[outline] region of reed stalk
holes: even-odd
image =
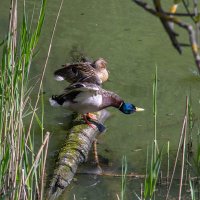
[[[154,77],[153,88],[153,107],[154,125],[154,141],[152,144],[151,160],[150,167],[148,167],[149,163],[148,165],[148,150],[147,153],[146,174],[145,182],[144,187],[144,199],[152,199],[154,196],[155,191],[159,175],[160,171],[161,164],[162,158],[162,151],[163,150],[159,151],[157,140],[157,65]]]
[[[156,68],[154,77],[153,88],[153,108],[154,124],[154,144],[156,149],[158,148],[157,143],[157,65]],[[156,155],[154,155],[155,159],[156,157]],[[156,154],[156,150],[155,153]]]
[[[185,150],[186,134],[187,127],[188,113],[188,98],[186,98],[186,108],[185,115],[184,117],[181,131],[180,136],[179,142],[176,154],[176,156],[174,164],[173,170],[170,181],[169,187],[167,191],[166,198],[166,200],[169,198],[169,195],[172,184],[174,177],[177,164],[178,160],[179,153],[181,149],[182,144],[183,146],[182,157],[183,161],[182,159],[181,175],[181,179],[183,179],[184,162]],[[179,200],[181,195],[182,189],[182,180],[180,180],[179,195]]]
[[[127,161],[126,156],[123,156],[122,161],[122,171],[121,186],[121,199],[119,200],[125,200],[126,185],[126,181],[127,169]]]
[[[167,146],[167,161],[168,159],[167,164],[167,176],[166,180],[167,184],[167,189],[168,187],[169,179],[169,175],[170,161],[170,157],[169,159],[170,155],[169,157],[170,153],[169,155],[170,145],[170,141],[168,141]]]
[[[195,200],[196,199],[195,192],[194,185],[193,181],[189,178],[190,192],[191,196],[191,200]]]
[[[156,153],[156,158],[154,151],[156,151],[154,144],[153,142],[152,147],[152,154],[150,166],[147,171],[146,178],[145,177],[144,192],[144,199],[152,199],[154,195],[157,183],[160,171],[161,164],[162,158],[162,149],[157,155]]]
[[[21,26],[19,28],[17,21],[17,0],[11,0],[10,19],[7,36],[2,45],[2,59],[0,73],[0,106],[1,110],[0,117],[0,193],[0,199],[26,199],[30,200],[35,199],[42,199],[44,183],[44,173],[49,137],[49,133],[47,132],[42,141],[38,153],[35,154],[36,150],[34,146],[34,142],[31,137],[27,137],[29,132],[26,129],[25,123],[25,119],[28,111],[31,115],[30,108],[31,110],[30,93],[32,89],[28,87],[29,77],[29,73],[31,68],[31,64],[40,35],[45,15],[46,0],[41,0],[40,10],[37,22],[33,27],[32,21],[30,27],[28,23],[25,4],[24,0],[23,18]],[[43,117],[44,113],[42,110],[42,116],[40,117],[34,115],[34,119],[41,129],[41,134],[43,134]],[[33,135],[33,127],[30,131]]]
[[[180,181],[179,192],[179,197],[178,195],[179,200],[181,200],[182,189],[183,183],[184,170],[185,164],[185,156],[186,140],[187,127],[188,117],[188,97],[186,100],[186,108],[185,119],[185,123],[183,129],[183,140],[182,155],[181,171]]]

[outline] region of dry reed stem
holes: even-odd
[[[47,55],[45,63],[43,69],[42,74],[40,79],[40,83],[37,95],[37,97],[33,111],[28,130],[26,138],[26,144],[28,140],[28,139],[30,135],[31,128],[33,123],[34,116],[37,109],[38,104],[40,97],[40,93],[42,89],[43,81],[47,66],[51,50],[54,36],[55,35],[55,31],[57,26],[57,24],[61,11],[63,3],[64,0],[61,0],[60,6],[58,12],[55,23],[54,24],[54,25],[51,37],[49,46]]]
[[[44,199],[43,198],[44,183],[45,171],[46,162],[47,158],[48,147],[49,143],[49,139],[48,138],[46,145],[44,158],[43,163],[42,167],[43,166],[42,170],[41,181],[41,187],[40,196],[40,200]]]
[[[28,199],[27,196],[26,191],[25,178],[24,169],[22,172],[22,181],[23,191],[22,195],[23,193],[23,198],[24,200]],[[19,194],[19,198],[20,200],[20,196]],[[21,194],[21,193],[22,192],[18,193]]]
[[[42,150],[46,147],[44,146],[47,145],[49,140],[49,136],[50,134],[51,133],[47,132],[44,138],[44,140],[37,154],[33,164],[32,165],[30,170],[26,178],[25,183],[26,184],[29,177],[33,169],[37,164],[42,152],[44,151]]]
[[[143,200],[143,189],[144,191],[143,187],[143,183],[141,183],[141,191],[140,189],[141,200]]]
[[[166,200],[168,199],[170,190],[171,188],[174,177],[175,172],[178,159],[180,148],[181,150],[182,140],[184,139],[182,139],[185,132],[183,131],[186,129],[187,119],[188,103],[188,98],[187,96],[186,103],[186,109],[184,118],[181,132],[180,136],[179,143],[177,151],[175,160],[172,174],[169,186],[166,197]]]
[[[167,151],[167,160],[168,158],[167,167],[167,177],[166,175],[167,179],[166,177],[167,186],[168,188],[169,176],[169,170],[170,166],[169,161],[169,150],[170,146],[169,148],[170,144],[168,140]]]
[[[120,200],[119,196],[120,195],[116,194],[117,200]]]
[[[8,124],[10,131],[11,129],[11,134],[8,136],[10,137],[9,140],[11,144],[11,161],[9,167],[8,188],[10,179],[13,184],[12,187],[15,188],[16,188],[16,183],[17,173],[18,167],[16,162],[18,161],[16,152],[17,146],[17,141],[15,141],[15,129],[18,127],[14,127],[14,124],[18,125],[18,123],[15,123],[15,118],[13,114],[11,116],[10,114],[9,124]],[[12,0],[11,3],[10,15],[9,24],[9,40],[11,40],[12,41],[8,44],[11,45],[7,48],[10,48],[11,54],[11,61],[10,65],[12,66],[12,74],[14,74],[15,62],[16,41],[17,37],[17,0]],[[11,89],[10,87],[11,97],[14,97],[14,76],[12,76],[11,79]],[[10,107],[11,112],[9,113],[15,113],[15,104],[13,104],[14,99],[11,98],[10,102],[8,103],[11,103],[11,109]],[[5,131],[7,130],[6,128]],[[5,134],[6,136],[6,131]]]
[[[186,120],[184,128],[184,133],[183,142],[182,153],[182,157],[181,172],[181,176],[179,190],[179,200],[181,200],[182,187],[183,183],[184,170],[185,158],[185,154],[186,138],[187,129],[188,113],[188,96],[186,99],[186,111],[185,116]]]

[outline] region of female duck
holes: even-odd
[[[49,100],[51,105],[54,106],[61,106],[65,107],[70,110],[82,114],[86,114],[92,112],[96,112],[105,108],[110,107],[114,107],[118,109],[125,114],[130,114],[138,111],[142,111],[145,109],[135,107],[133,104],[129,103],[125,103],[122,98],[113,92],[102,89],[101,87],[97,85],[92,83],[82,82],[78,82],[71,85],[65,89],[63,94],[56,96],[58,95],[52,96]]]
[[[69,82],[70,83],[74,83],[79,81],[83,81],[100,85],[101,83],[106,81],[108,78],[108,73],[107,68],[106,70],[107,65],[106,61],[102,58],[99,58],[99,59],[93,62],[91,62],[83,61],[79,63],[69,64],[63,65],[63,68],[59,69],[54,72],[55,79],[59,81],[65,80]]]

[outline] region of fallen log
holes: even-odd
[[[74,118],[72,127],[67,134],[68,137],[63,147],[62,147],[58,156],[58,160],[56,164],[56,167],[53,174],[53,178],[51,179],[49,188],[47,192],[46,200],[51,200],[55,199],[62,194],[65,189],[70,183],[74,176],[77,170],[79,164],[83,163],[87,161],[89,152],[94,141],[101,131],[97,125],[93,128],[85,124],[80,114],[78,116]],[[103,123],[109,116],[109,111],[103,110],[96,113],[97,119],[99,123]]]

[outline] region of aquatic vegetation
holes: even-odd
[[[194,164],[194,168],[195,174],[197,177],[200,177],[200,136],[198,132],[197,147],[196,154],[193,159]]]
[[[121,186],[121,199],[119,200],[124,200],[125,198],[126,186],[126,182],[127,168],[127,161],[126,156],[123,156],[122,161],[122,171]]]
[[[162,150],[160,151],[158,150],[157,137],[157,65],[154,77],[153,88],[153,107],[154,125],[154,138],[152,146],[151,161],[151,163],[149,169],[146,170],[146,175],[144,187],[144,199],[150,198],[151,199],[152,199],[156,188],[157,182],[159,176],[162,158]],[[147,155],[147,166],[146,166],[148,169],[148,152]]]
[[[154,152],[157,151],[155,145],[152,145],[152,152],[151,163],[149,169],[147,171],[146,176],[147,176],[145,180],[144,189],[144,199],[152,199],[154,195],[156,188],[159,175],[161,166],[162,156],[162,152],[161,150],[158,154]]]
[[[170,154],[170,141],[167,142],[167,156],[164,156],[163,149],[159,150],[159,145],[157,141],[157,131],[156,133],[157,125],[157,67],[156,70],[153,85],[153,105],[154,127],[154,138],[153,138],[151,154],[149,156],[149,151],[147,150],[146,172],[145,176],[144,185],[142,184],[141,190],[141,194],[139,195],[135,192],[137,199],[156,199],[158,191],[164,187],[165,189],[163,198],[170,199],[170,194],[173,184],[177,184],[177,175],[178,177],[178,183],[177,198],[179,199],[190,196],[192,200],[199,199],[200,191],[200,180],[199,182],[200,174],[200,143],[199,128],[197,134],[197,144],[198,145],[194,146],[193,141],[194,136],[196,140],[196,136],[192,133],[194,130],[195,119],[192,110],[192,105],[191,98],[186,97],[186,104],[185,113],[184,117],[177,149],[176,153],[176,157],[174,162],[172,171],[170,171],[170,158],[172,158]],[[123,194],[120,199],[124,198],[126,189],[125,184],[126,179],[129,175],[124,175],[124,171],[122,171],[122,175],[121,194]],[[161,166],[163,158],[167,159],[167,169],[163,171],[166,176],[167,177],[162,176],[163,172],[162,173],[163,167]],[[190,192],[188,195],[186,192],[187,187]],[[149,165],[149,157],[151,157],[150,161]],[[122,167],[124,167],[124,163],[122,163]],[[175,178],[175,173],[176,175],[176,181]]]
[[[38,116],[37,114],[32,108],[30,100],[30,94],[33,88],[28,86],[29,73],[30,71],[32,60],[35,54],[35,49],[39,39],[45,15],[46,0],[41,1],[40,10],[36,24],[29,26],[27,16],[25,4],[24,5],[22,22],[21,27],[17,26],[17,1],[12,0],[11,4],[10,21],[8,33],[6,39],[2,42],[3,51],[2,53],[0,89],[0,107],[1,109],[0,118],[0,186],[1,184],[0,193],[1,199],[42,199],[44,183],[44,176],[47,152],[49,136],[49,133],[43,134],[43,125],[44,105],[43,98],[41,98],[42,116]],[[40,129],[42,137],[41,146],[37,154],[36,151],[32,134],[34,130],[32,125],[33,121],[37,123]],[[25,126],[25,121],[27,115],[32,116],[29,127]]]
[[[191,200],[195,200],[196,199],[195,194],[194,185],[191,180],[189,182],[190,186]]]

